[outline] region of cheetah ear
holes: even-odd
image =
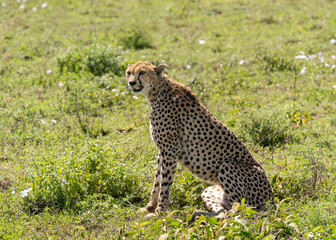
[[[164,68],[168,65],[164,64],[160,64],[154,67],[154,71],[159,75],[163,72]]]

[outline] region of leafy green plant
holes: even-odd
[[[177,173],[175,179],[174,184],[172,190],[172,196],[173,206],[180,208],[187,206],[193,205],[195,206],[199,205],[202,201],[201,196],[201,194],[206,187],[206,184],[203,182],[194,177],[189,171],[183,171],[182,173],[180,172]]]
[[[304,125],[308,125],[310,120],[312,119],[311,115],[308,113],[304,111],[295,110],[295,111],[287,113],[287,116],[290,120],[294,127],[298,127]]]
[[[47,207],[54,209],[64,209],[64,208],[76,210],[78,206],[77,203],[84,200],[90,196],[98,194],[102,197],[106,195],[116,198],[124,198],[128,201],[137,201],[139,198],[139,183],[136,173],[129,163],[133,160],[125,156],[121,156],[116,153],[114,149],[104,149],[97,143],[93,143],[84,147],[83,151],[79,153],[72,152],[64,156],[49,154],[33,160],[29,172],[29,177],[32,187],[32,193],[24,199],[26,207],[32,212],[38,212]]]
[[[188,222],[191,220],[191,215],[184,217],[181,216],[182,211],[175,211],[160,219],[154,219],[133,225],[128,232],[123,233],[126,237],[134,239],[157,239],[158,235],[162,239],[167,239],[172,237],[176,239],[280,239],[287,238],[295,234],[302,234],[297,224],[297,216],[294,214],[287,213],[285,209],[286,203],[289,199],[284,199],[281,201],[275,198],[275,207],[270,209],[262,214],[258,216],[257,212],[252,208],[247,206],[243,198],[242,203],[235,203],[233,206],[233,211],[211,218],[203,216],[199,217],[191,226]]]
[[[84,61],[82,52],[77,48],[69,48],[64,54],[58,57],[57,58],[57,64],[59,68],[60,73],[69,72],[73,72],[77,73],[81,71],[84,67],[83,62]]]
[[[107,73],[111,73],[117,75],[122,75],[126,69],[127,65],[122,61],[121,57],[122,53],[120,48],[115,48],[110,45],[108,46],[103,45],[99,44],[93,44],[81,49],[76,48],[74,49],[70,49],[63,55],[58,57],[57,60],[58,66],[61,73],[68,72],[73,72],[78,73],[83,70],[91,73],[96,76],[100,76]]]
[[[132,28],[125,34],[120,38],[120,41],[122,45],[124,48],[133,49],[140,49],[151,48],[153,47],[150,40],[150,37],[147,32],[145,32],[139,29]]]
[[[87,47],[84,51],[84,64],[87,70],[96,76],[100,76],[106,73],[112,73],[116,75],[122,75],[126,69],[127,65],[121,62],[121,50],[118,48],[114,48],[113,49],[111,45],[107,46],[97,44]]]

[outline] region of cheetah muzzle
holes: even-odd
[[[205,189],[201,196],[207,208],[213,213],[217,213],[230,210],[235,202],[240,203],[244,197],[247,205],[256,207],[260,211],[264,206],[265,201],[271,198],[272,194],[271,186],[262,167],[245,146],[229,128],[209,112],[205,106],[201,104],[196,95],[186,86],[173,80],[162,72],[166,66],[162,64],[155,66],[148,62],[139,62],[128,66],[126,73],[129,88],[134,92],[144,95],[147,99],[151,108],[150,119],[150,130],[152,139],[159,149],[159,153],[153,189],[149,203],[142,210],[152,217],[154,213],[165,212],[170,204],[170,192],[178,162],[199,178],[204,180],[214,185]]]

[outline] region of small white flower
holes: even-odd
[[[241,65],[246,64],[244,63],[248,63],[248,61],[244,60],[242,60],[238,63]]]
[[[24,191],[20,191],[20,193],[22,197],[26,197],[28,194],[28,192]]]
[[[325,66],[327,67],[331,66],[327,63],[325,63]]]
[[[31,188],[21,191],[20,192],[20,193],[22,197],[26,197],[28,195],[28,191],[29,192],[33,189]]]
[[[314,58],[315,60],[316,56],[315,54],[311,54],[313,55],[309,55],[309,59],[313,60]]]
[[[59,87],[63,87],[64,86],[62,82],[59,82],[58,85]]]
[[[46,124],[46,122],[42,119],[40,120],[42,124]]]
[[[296,59],[302,59],[309,60],[309,58],[305,55],[299,55],[294,58]]]
[[[300,72],[300,74],[304,74],[306,71],[306,67],[304,67]]]
[[[336,59],[336,56],[334,55],[331,56],[332,59]]]
[[[20,9],[24,9],[25,8],[24,4],[21,4],[20,7]]]
[[[5,7],[6,5],[6,3],[2,3],[2,7]]]
[[[46,73],[49,74],[53,71],[50,69],[49,70],[48,69]]]
[[[306,54],[302,51],[300,51],[298,52],[302,55],[304,55]]]
[[[191,65],[188,64],[186,67],[187,69],[191,69]]]
[[[125,92],[124,91],[121,93],[124,97],[125,96]]]
[[[133,99],[138,99],[138,97],[137,96],[133,96]]]
[[[320,52],[318,53],[320,61],[323,63],[325,60],[322,52]]]
[[[52,123],[56,123],[57,121],[54,119],[51,120]]]
[[[332,69],[336,67],[336,65],[334,63],[331,67]]]
[[[37,7],[33,7],[32,10],[33,11],[37,11]]]
[[[142,59],[145,59],[147,57],[145,56],[141,56]]]
[[[165,63],[165,60],[160,61],[163,63]]]
[[[336,85],[333,85],[333,87],[336,91]]]
[[[336,39],[331,39],[330,41],[332,45],[336,45]]]
[[[205,44],[207,42],[204,40],[199,40],[199,44]]]
[[[313,238],[314,236],[312,232],[311,232],[306,236],[309,238]]]
[[[47,3],[43,3],[41,6],[42,8],[46,8],[47,7]]]
[[[16,192],[14,190],[10,193],[12,194],[15,194]]]

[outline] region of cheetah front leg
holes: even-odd
[[[160,185],[160,191],[158,205],[155,211],[157,213],[165,212],[171,203],[170,198],[170,193],[174,178],[177,166],[177,160],[169,158],[165,158],[164,160],[163,158],[162,171]]]
[[[158,158],[157,162],[157,166],[154,181],[153,188],[151,193],[151,197],[146,207],[142,208],[139,210],[140,212],[149,213],[154,213],[156,208],[158,204],[159,199],[160,187],[161,177],[162,161],[162,157],[160,152]]]
[[[153,216],[158,213],[165,212],[170,204],[170,192],[172,185],[177,166],[177,162],[181,157],[181,147],[176,129],[172,128],[167,128],[164,132],[161,128],[160,134],[165,136],[167,140],[163,142],[154,140],[160,150],[157,170],[156,173],[154,183],[151,199],[146,208],[148,212],[152,212],[145,216],[145,218],[149,218]],[[155,208],[155,213],[151,213],[153,212]],[[155,129],[152,130],[155,132]]]
[[[152,202],[150,201],[146,208],[151,207],[152,211],[156,203],[155,213],[150,213],[145,216],[145,218],[150,218],[160,213],[165,212],[171,203],[170,198],[170,193],[173,181],[177,166],[177,160],[171,157],[167,157],[162,154],[160,158],[161,167],[157,173],[151,198]]]

